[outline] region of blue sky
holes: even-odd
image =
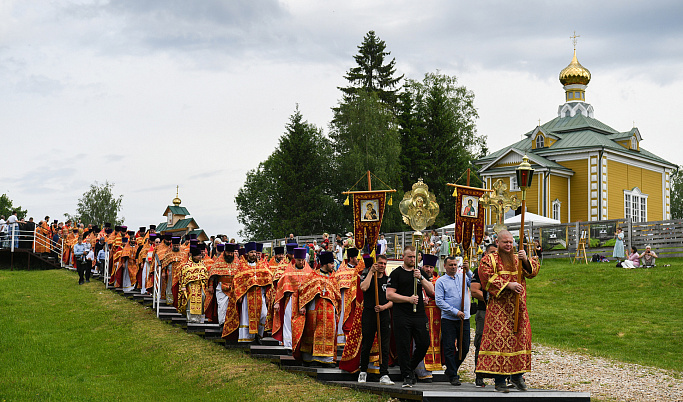
[[[484,2],[448,1],[117,1],[3,1],[0,5],[0,117],[4,154],[0,176],[0,189],[37,218],[75,212],[77,200],[93,181],[115,183],[114,192],[124,195],[122,214],[131,228],[164,220],[162,214],[179,185],[182,202],[207,232],[235,235],[240,228],[233,200],[247,173],[271,153],[297,103],[305,119],[327,131],[331,110],[341,96],[338,90],[364,36],[371,29],[386,42],[399,74],[420,81],[425,73],[434,71],[457,76],[460,84],[475,92],[479,133],[487,136],[491,151],[520,139],[521,135],[555,116],[565,97],[557,74],[572,60],[572,32],[578,33],[578,60],[593,73],[586,100],[595,107],[595,117],[622,132],[636,125],[642,134],[644,148],[676,164],[681,164],[678,114],[683,107],[683,3],[672,1],[643,2],[575,1],[571,7],[550,1]]]

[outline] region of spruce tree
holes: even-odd
[[[486,137],[477,134],[475,121],[478,117],[474,104],[474,94],[463,86],[458,86],[456,77],[438,73],[427,73],[422,81],[408,80],[401,98],[399,109],[402,145],[400,158],[403,184],[406,189],[421,177],[434,193],[443,212],[438,216],[434,226],[439,227],[453,222],[454,199],[445,183],[457,181],[467,169],[473,167],[471,161],[477,157],[485,145]],[[471,186],[477,186],[481,182],[472,174]],[[458,184],[467,184],[464,177]]]
[[[344,93],[347,100],[357,95],[360,91],[377,93],[379,99],[385,104],[393,108],[396,104],[397,96],[397,92],[394,88],[398,85],[403,76],[394,77],[396,72],[395,63],[395,58],[385,64],[385,60],[390,54],[386,49],[386,43],[377,37],[374,31],[369,31],[364,38],[362,44],[358,47],[359,53],[353,57],[358,65],[350,69],[344,78],[352,85],[338,88]]]
[[[248,172],[245,183],[239,190],[235,200],[238,212],[238,221],[244,226],[239,235],[246,239],[261,240],[284,237],[289,233],[300,235],[319,234],[325,232],[339,232],[341,216],[340,194],[332,189],[332,147],[329,139],[322,134],[322,130],[305,121],[297,107],[279,141],[278,146],[270,156],[255,169]]]

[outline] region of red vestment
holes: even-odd
[[[527,372],[531,371],[531,330],[526,303],[526,278],[534,278],[538,273],[540,265],[536,258],[528,259],[532,269],[531,274],[522,269],[521,283],[523,287],[523,291],[520,296],[519,311],[519,327],[517,333],[513,333],[515,300],[516,293],[506,288],[508,282],[517,282],[517,276],[518,258],[514,255],[514,266],[504,266],[503,262],[498,253],[494,252],[483,257],[478,269],[479,275],[483,289],[489,292],[489,300],[487,304],[484,328],[483,333],[476,372],[481,373],[508,375]]]

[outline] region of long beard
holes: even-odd
[[[512,251],[508,252],[501,249],[500,250],[499,248],[498,253],[505,267],[514,267],[515,262],[514,258],[514,254]]]

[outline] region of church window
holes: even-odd
[[[560,217],[561,211],[561,202],[557,199],[553,201],[552,206],[552,218],[556,220],[561,221]]]
[[[634,222],[647,222],[647,201],[648,195],[642,194],[637,187],[630,191],[624,191],[624,198],[625,218]]]
[[[630,148],[633,150],[637,150],[638,148],[637,140],[634,135],[634,137],[631,137],[630,144]]]
[[[518,185],[516,176],[512,176],[510,179],[510,191],[520,191],[520,189]]]
[[[543,135],[538,134],[536,138],[536,148],[543,148],[544,146],[544,139]]]

